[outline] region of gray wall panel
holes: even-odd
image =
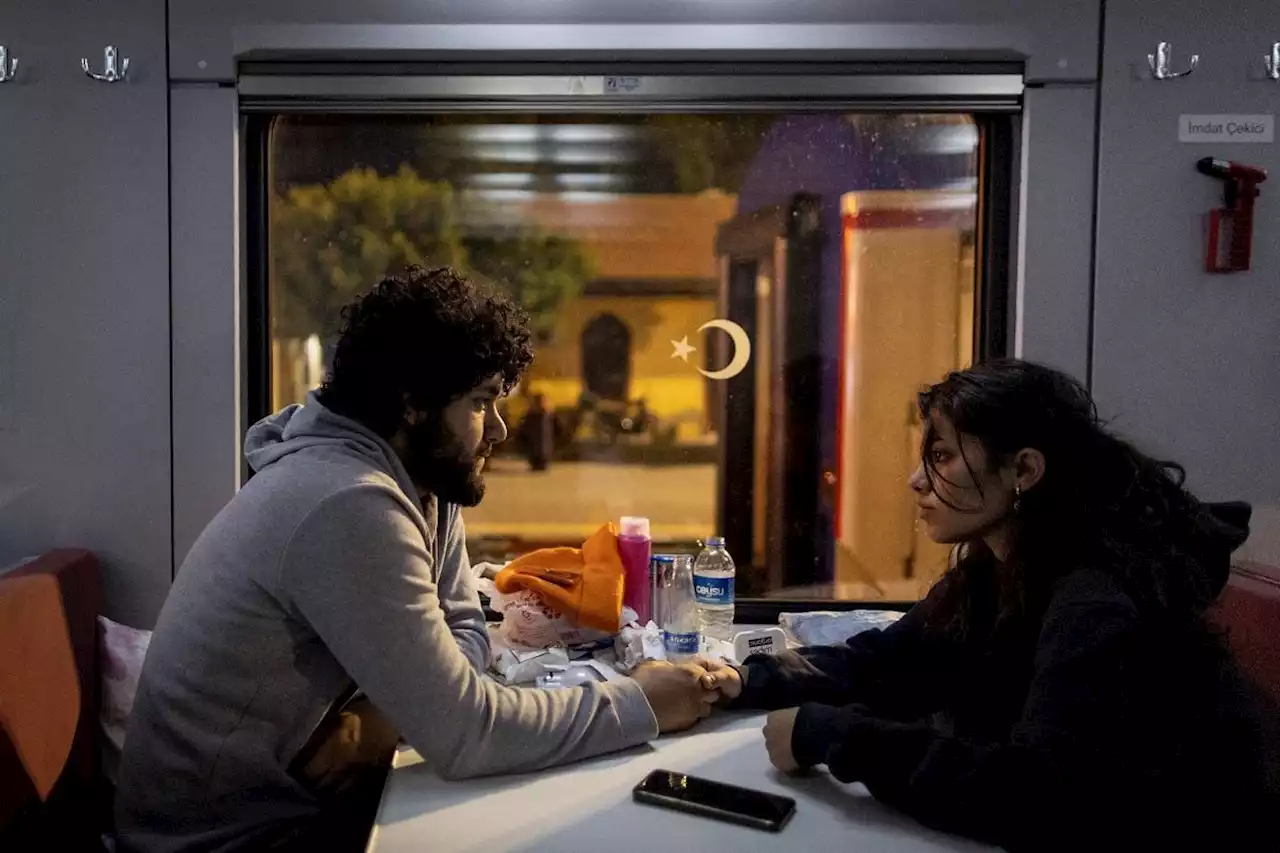
[[[567,0],[551,4],[507,2],[503,0],[457,0],[428,4],[406,0],[380,0],[358,4],[337,1],[241,0],[213,4],[196,0],[170,0],[171,73],[176,80],[233,80],[236,57],[247,53],[346,56],[356,49],[372,56],[392,51],[437,53],[443,50],[516,50],[549,57],[564,50],[615,52],[650,50],[738,51],[753,55],[776,49],[813,58],[816,51],[869,56],[960,58],[1019,55],[1027,57],[1030,80],[1093,80],[1100,4],[1097,0],[1034,4],[1012,0],[808,0],[659,0],[642,4],[617,0]]]
[[[236,92],[230,88],[202,85],[174,86],[171,92],[172,205],[173,403],[174,565],[178,567],[205,525],[234,493],[238,483],[240,452],[240,284],[237,195],[239,184]]]
[[[1089,352],[1090,291],[1093,233],[1096,89],[1092,86],[1058,86],[1030,89],[1024,95],[1023,156],[1021,181],[1018,291],[1014,303],[1015,353],[1022,357],[1047,363],[1087,380]]]
[[[78,546],[93,549],[103,561],[106,614],[135,625],[150,626],[167,592],[171,576],[168,206],[164,5],[160,0],[130,0],[105,6],[85,0],[66,0],[55,4],[23,4],[23,27],[0,26],[5,41],[22,60],[22,84],[0,86],[0,203],[6,214],[0,251],[5,321],[0,326],[11,361],[0,453],[0,561],[57,547]],[[107,42],[132,59],[129,82],[110,85],[87,79],[78,66],[82,55],[99,68]]]
[[[1095,392],[1104,411],[1116,417],[1116,426],[1187,466],[1192,486],[1210,498],[1242,497],[1261,505],[1260,527],[1274,527],[1280,498],[1280,455],[1273,446],[1280,429],[1280,200],[1272,186],[1280,172],[1280,145],[1180,144],[1176,128],[1180,113],[1280,113],[1280,83],[1260,80],[1262,55],[1280,35],[1280,4],[1235,0],[1210,4],[1187,2],[1155,4],[1138,0],[1113,0],[1108,6],[1102,94],[1094,364]],[[1195,172],[1196,159],[1210,155],[1237,159],[1269,168],[1273,176],[1259,202],[1253,271],[1216,276],[1203,272],[1206,212],[1222,203],[1222,185]],[[1201,67],[1187,78],[1161,82],[1146,78],[1144,57],[1162,40],[1172,41],[1179,66],[1192,51],[1201,54]]]

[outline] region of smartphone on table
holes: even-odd
[[[632,790],[636,801],[773,832],[779,832],[795,813],[796,801],[790,798],[666,770],[654,770]]]

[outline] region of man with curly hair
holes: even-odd
[[[485,458],[507,435],[496,404],[516,383],[533,358],[528,319],[514,303],[448,269],[413,269],[383,281],[347,308],[331,371],[320,391],[253,426],[246,437],[246,455],[256,474],[207,528],[183,563],[161,614],[143,671],[122,761],[117,810],[121,847],[138,851],[361,849],[391,750],[401,735],[446,779],[533,770],[639,744],[705,717],[717,694],[703,669],[650,664],[629,680],[558,690],[514,689],[481,678],[490,653],[483,615],[473,587],[459,507],[481,502]]]

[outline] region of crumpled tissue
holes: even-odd
[[[652,620],[642,627],[633,623],[625,625],[614,639],[614,666],[620,673],[630,673],[641,663],[647,660],[666,660],[661,629]]]
[[[565,670],[570,664],[567,650],[563,648],[520,650],[494,644],[492,648],[491,667],[504,683],[510,685],[535,683],[539,678],[548,674]]]
[[[593,658],[583,659],[579,650],[556,647],[544,649],[520,649],[507,646],[504,639],[491,633],[491,647],[490,670],[504,683],[511,686],[531,684],[541,688],[571,687],[589,683],[607,682],[621,677],[606,661]]]
[[[652,621],[641,627],[633,621],[622,629],[614,638],[614,668],[621,673],[630,673],[641,663],[648,661],[663,661],[667,659],[664,646],[662,630]],[[700,641],[699,656],[736,662],[733,643],[705,636]]]

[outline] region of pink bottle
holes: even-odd
[[[624,605],[634,610],[642,626],[652,618],[649,567],[651,552],[650,519],[642,517],[623,517],[620,521],[620,533],[618,539],[619,554],[624,568]]]

